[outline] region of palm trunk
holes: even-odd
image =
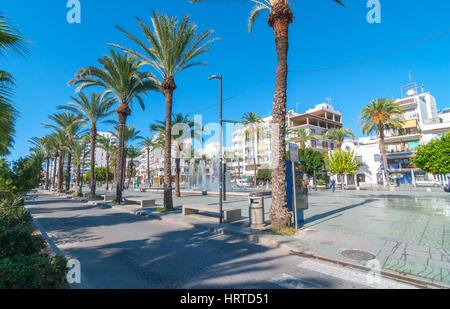
[[[122,187],[126,186],[125,185],[126,180],[129,175],[129,169],[127,167],[127,155],[128,149],[126,145],[124,148],[123,160],[124,172]],[[127,188],[128,190],[128,187]]]
[[[150,183],[150,161],[149,159],[150,149],[151,148],[147,147],[147,180],[149,184],[149,188],[151,186]]]
[[[68,162],[66,170],[66,191],[69,191],[70,189],[71,171],[71,165],[72,155],[70,151],[68,153]]]
[[[273,105],[273,121],[272,128],[274,133],[275,141],[272,153],[274,160],[274,165],[272,177],[273,182],[272,189],[272,194],[273,198],[270,211],[270,218],[273,227],[283,229],[291,225],[291,214],[288,209],[287,200],[286,171],[286,143],[285,139],[286,129],[286,106],[287,98],[286,94],[287,86],[287,78],[288,68],[287,64],[288,44],[288,28],[293,19],[293,14],[289,7],[285,2],[279,1],[274,4],[269,15],[268,24],[273,27],[275,36],[275,42],[278,59],[278,63],[276,73],[276,81]]]
[[[90,158],[91,162],[90,163],[90,169],[91,171],[90,176],[90,192],[89,197],[91,198],[95,198],[96,192],[96,187],[95,166],[95,158],[96,144],[96,140],[97,130],[95,124],[91,124],[90,137],[90,145],[91,143],[90,151],[91,149]]]
[[[65,155],[63,151],[64,150],[60,150],[61,156],[60,154],[58,173],[58,191],[60,194],[63,190],[63,183],[64,177],[63,173],[64,173],[63,169],[64,165],[64,159]]]
[[[131,110],[129,108],[127,103],[122,101],[116,111],[118,115],[119,120],[118,124],[119,134],[119,141],[117,153],[116,176],[117,174],[116,185],[117,183],[116,190],[116,201],[121,203],[122,199],[122,193],[123,163],[123,148],[122,148],[124,141],[124,130],[126,122],[127,117],[131,114]]]
[[[129,160],[128,167],[128,179],[127,190],[130,186],[130,185],[132,178],[133,161],[134,160]]]
[[[46,169],[45,186],[45,190],[49,190],[49,173],[50,165],[49,167],[50,161],[50,156],[47,155],[46,158]]]
[[[54,158],[53,166],[54,164],[53,168],[52,183],[52,189],[56,189],[56,174],[57,166],[58,156],[58,152],[56,152]]]
[[[176,87],[173,77],[166,77],[163,82],[162,87],[165,95],[166,115],[166,130],[165,134],[164,169],[164,208],[168,210],[172,210],[173,208],[172,187],[171,168],[171,152],[172,130],[171,120],[172,112],[173,97],[173,93]]]
[[[108,153],[106,153],[106,189],[108,192],[109,188],[109,171],[110,173],[109,166],[110,154]]]
[[[384,140],[384,130],[382,127],[379,131],[380,139],[380,149],[382,153],[384,169],[385,184],[385,188],[387,186],[389,186],[388,167],[387,158]]]
[[[76,172],[76,187],[79,187],[80,185],[81,168],[81,164],[78,163],[76,166],[77,171]]]
[[[175,165],[176,163],[175,170],[175,195],[176,197],[180,197],[181,196],[180,189],[180,158],[177,157],[175,160]]]
[[[253,146],[254,150],[253,148],[254,154],[253,158],[254,168],[254,185],[256,189],[257,186],[257,172],[256,161],[257,151],[255,145],[256,145],[254,141],[253,140],[254,148]]]

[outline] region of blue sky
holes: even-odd
[[[68,103],[75,90],[66,84],[80,67],[96,64],[97,59],[109,51],[108,42],[133,46],[113,25],[118,25],[141,37],[135,15],[148,22],[152,9],[171,15],[183,16],[188,13],[201,30],[212,28],[221,40],[214,42],[210,52],[198,59],[208,62],[208,66],[190,68],[175,78],[178,86],[174,98],[174,112],[193,113],[218,102],[218,83],[207,79],[211,74],[222,74],[224,78],[224,97],[228,98],[275,70],[276,64],[273,30],[267,24],[267,12],[257,20],[252,35],[247,33],[248,14],[253,5],[250,1],[222,1],[191,4],[186,0],[157,1],[153,0],[81,0],[81,24],[69,24],[66,20],[66,0],[2,0],[0,10],[12,18],[30,40],[31,55],[25,59],[11,56],[1,62],[2,68],[13,73],[18,83],[14,100],[21,117],[18,121],[15,148],[8,159],[15,159],[28,153],[30,137],[49,133],[40,124],[56,111],[56,106]],[[403,47],[449,29],[450,2],[442,0],[427,1],[411,0],[381,0],[381,24],[369,24],[366,19],[367,11],[366,0],[347,0],[345,9],[330,0],[297,0],[293,6],[295,19],[290,28],[289,70],[301,70],[332,66],[368,58]],[[375,97],[400,97],[400,87],[408,82],[408,72],[413,71],[413,77],[436,97],[439,110],[450,106],[450,33],[437,39],[387,57],[341,69],[308,73],[290,73],[288,79],[288,109],[295,110],[298,102],[298,112],[303,112],[330,97],[335,108],[343,113],[344,126],[353,130],[358,136],[362,135],[357,122],[359,111]],[[267,117],[271,111],[274,86],[274,75],[255,87],[224,104],[224,118],[239,120],[245,112],[252,111]],[[136,105],[129,120],[145,135],[149,135],[148,125],[165,117],[164,96],[152,92],[146,99],[145,113]],[[202,111],[203,124],[217,121],[219,115],[217,107]],[[99,130],[109,130],[109,126],[101,126]]]

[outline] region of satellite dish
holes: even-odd
[[[407,95],[410,96],[412,96],[416,94],[414,90],[412,89],[411,89],[407,91]]]

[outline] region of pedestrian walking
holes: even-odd
[[[335,191],[336,182],[334,178],[331,180],[330,190],[331,188],[334,193]]]

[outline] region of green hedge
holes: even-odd
[[[66,274],[68,270],[66,265],[67,261],[61,256],[51,257],[34,254],[35,255],[17,255],[0,260],[0,289],[62,289],[67,287]]]

